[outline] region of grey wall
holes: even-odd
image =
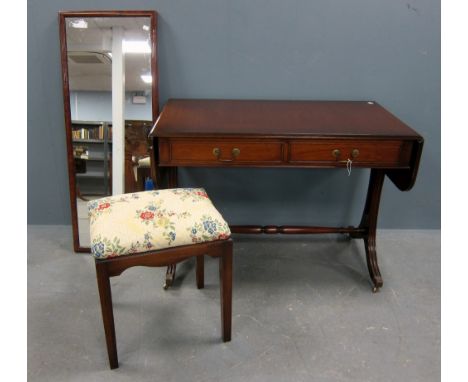
[[[159,34],[160,93],[162,105],[169,97],[300,99],[372,99],[379,102],[423,135],[426,140],[419,177],[413,191],[401,193],[388,180],[385,184],[379,225],[386,228],[440,228],[440,5],[438,0],[290,0],[180,0],[176,1],[112,0],[28,0],[28,219],[30,224],[70,224],[62,102],[57,12],[62,9],[155,9],[160,13]],[[368,171],[354,171],[349,178],[344,170],[248,170],[244,169],[208,170],[181,171],[182,185],[204,185],[230,222],[347,224],[357,222],[367,184]]]

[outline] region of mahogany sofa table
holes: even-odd
[[[376,254],[376,233],[378,212],[383,181],[386,175],[401,191],[411,190],[417,175],[424,139],[416,132],[378,104],[371,101],[284,101],[172,99],[167,102],[150,134],[153,140],[155,167],[157,171],[159,184],[167,178],[167,187],[177,187],[177,167],[274,167],[305,168],[345,168],[350,166],[371,169],[367,196],[360,224],[354,227],[270,226],[247,225],[230,227],[233,233],[302,234],[325,233],[345,233],[354,238],[364,239],[368,268],[375,292],[383,285]],[[166,287],[172,284],[175,273],[175,265],[168,268],[166,275]]]

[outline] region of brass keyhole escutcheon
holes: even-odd
[[[237,157],[240,153],[240,149],[238,148],[234,148],[233,147],[232,154],[233,157]]]
[[[353,149],[351,154],[353,158],[354,158],[358,157],[359,153],[360,153],[358,149]]]
[[[220,155],[220,149],[218,148],[214,148],[212,152],[215,157],[219,157]]]
[[[336,149],[332,151],[332,155],[336,158],[338,159],[341,154],[340,150],[338,149]]]

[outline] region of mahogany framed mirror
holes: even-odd
[[[59,17],[64,109],[71,210],[74,252],[90,252],[87,201],[110,195],[144,190],[144,182],[154,174],[149,167],[151,148],[148,134],[158,115],[159,110],[157,58],[157,12],[141,10],[116,11],[60,11]]]

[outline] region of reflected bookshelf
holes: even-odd
[[[110,188],[111,168],[110,168],[112,148],[112,127],[110,122],[102,121],[72,121],[72,136],[73,152],[75,160],[75,170],[77,185],[81,195],[110,195]]]

